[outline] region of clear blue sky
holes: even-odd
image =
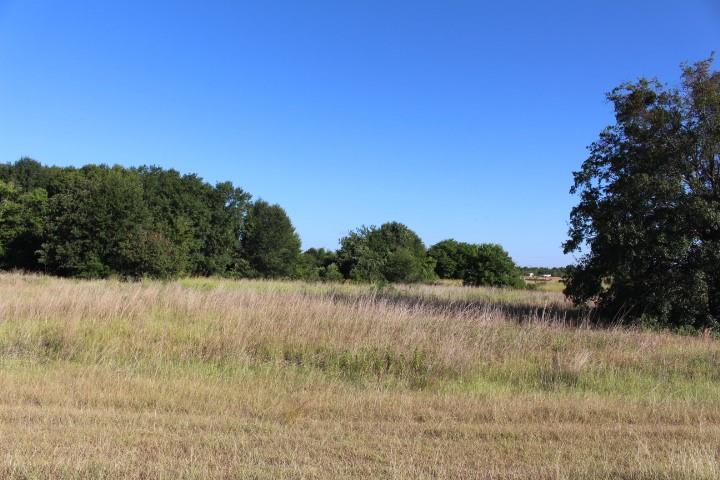
[[[260,198],[283,205],[303,239],[303,246],[337,247],[337,239],[354,227],[398,220],[414,228],[428,245],[450,236],[463,241],[501,243],[521,265],[565,265],[573,260],[560,252],[573,199],[568,193],[572,176],[586,155],[585,148],[613,118],[603,94],[621,82],[645,75],[676,83],[680,61],[701,59],[720,47],[720,3],[716,1],[585,1],[541,2],[373,1],[201,2],[0,0],[0,162],[30,156],[46,164],[81,165],[90,162],[127,165],[154,164],[197,173],[210,182],[230,180]]]

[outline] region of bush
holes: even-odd
[[[435,277],[434,271],[435,261],[427,255],[424,245],[417,234],[401,223],[392,222],[376,227],[361,227],[340,240],[341,247],[337,254],[340,271],[345,278],[365,282],[404,282],[408,283],[432,281]]]
[[[300,257],[300,239],[285,211],[278,205],[271,205],[263,201],[255,201],[249,211],[245,231],[241,243],[242,255],[247,261],[253,272],[258,276],[266,278],[288,278],[295,275]]]
[[[326,267],[325,271],[323,277],[322,275],[323,280],[330,282],[339,282],[343,280],[343,277],[336,263],[332,263]]]
[[[476,251],[469,259],[467,270],[464,272],[463,281],[464,285],[503,287],[524,288],[525,283],[519,270],[509,255],[500,245],[494,244],[482,244],[477,247]]]
[[[446,279],[463,279],[470,260],[476,252],[478,247],[477,245],[463,242],[458,242],[452,239],[448,239],[437,243],[428,250],[428,255],[436,261],[435,273],[441,278]]]

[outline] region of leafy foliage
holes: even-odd
[[[300,258],[300,239],[285,211],[278,205],[271,205],[264,201],[257,201],[251,207],[248,213],[247,223],[241,246],[243,256],[248,260],[251,276],[274,277],[290,277],[294,275]]]
[[[438,277],[445,279],[462,279],[468,269],[471,258],[476,254],[478,246],[476,245],[463,242],[458,242],[452,239],[448,239],[439,242],[428,249],[428,255],[436,261],[435,271]]]
[[[151,167],[129,169],[118,166],[88,165],[79,169],[43,166],[34,160],[26,158],[12,164],[0,165],[0,266],[89,278],[117,275],[124,277],[148,276],[166,278],[189,274],[193,275],[230,274],[243,262],[240,247],[250,195],[226,182],[211,186],[195,175],[180,175],[177,171]]]
[[[13,185],[0,180],[0,264],[1,268],[24,269],[35,269],[39,267],[35,253],[40,249],[42,241],[48,202],[46,191],[40,188],[24,191]]]
[[[621,85],[607,95],[615,109],[615,124],[606,128],[589,148],[590,154],[576,175],[571,192],[579,194],[580,202],[572,209],[569,238],[564,245],[565,252],[583,252],[578,264],[569,270],[566,292],[576,303],[594,302],[610,316],[664,326],[687,326],[691,328],[720,328],[720,73],[712,71],[710,59],[683,68],[682,89],[667,88],[655,80],[642,80]]]
[[[494,244],[481,244],[476,246],[474,253],[468,259],[466,268],[463,274],[463,281],[464,285],[503,287],[524,288],[525,285],[521,273],[509,255],[500,245]]]
[[[389,222],[377,227],[361,227],[340,240],[341,247],[337,253],[339,270],[347,278],[358,281],[375,282],[413,282],[430,281],[435,278],[434,270],[435,262],[428,256],[423,243],[417,234],[401,223]]]
[[[451,279],[462,279],[465,285],[523,288],[525,287],[521,272],[507,253],[501,246],[494,244],[472,244],[448,239],[437,243],[428,250],[428,255],[436,261],[435,271],[440,278]]]
[[[132,261],[128,257],[128,241],[139,234],[150,223],[149,213],[143,199],[142,183],[138,175],[131,171],[120,167],[111,168],[91,165],[69,173],[68,182],[62,192],[49,198],[49,213],[45,238],[40,253],[41,262],[50,270],[59,274],[84,277],[103,277],[113,273],[132,275]]]
[[[301,279],[308,281],[341,281],[343,277],[338,268],[337,263],[337,253],[322,248],[311,248],[303,252],[299,262],[296,276]]]

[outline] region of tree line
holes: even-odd
[[[228,182],[211,185],[198,176],[152,166],[129,168],[119,166],[89,165],[80,168],[45,166],[27,157],[13,163],[0,164],[0,268],[42,272],[62,276],[89,278],[116,276],[123,278],[167,278],[216,275],[249,278],[294,278],[313,281],[404,282],[431,282],[439,279],[458,279],[469,285],[523,286],[521,273],[507,253],[498,245],[488,244],[478,245],[446,240],[427,249],[417,234],[401,223],[390,222],[377,227],[360,227],[341,239],[338,251],[311,248],[301,253],[301,241],[284,208],[261,200],[253,200],[250,194]]]

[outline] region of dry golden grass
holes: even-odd
[[[563,292],[565,288],[565,284],[562,278],[558,277],[552,277],[548,279],[536,278],[531,279],[525,278],[526,283],[541,291],[556,292]]]
[[[620,329],[594,329],[567,325],[578,316],[558,293],[475,289],[452,286],[397,286],[381,292],[366,286],[193,279],[170,283],[84,282],[14,274],[0,275],[0,478],[334,478],[651,479],[720,478],[720,342],[708,336],[694,337]]]

